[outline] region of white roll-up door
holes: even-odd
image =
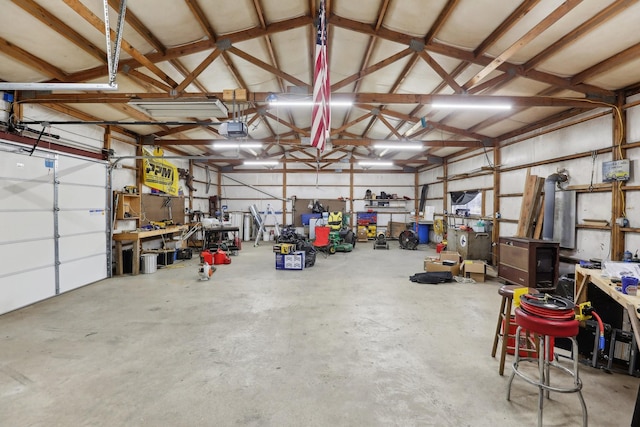
[[[107,277],[106,196],[107,170],[105,164],[71,157],[59,156],[57,176],[59,184],[57,188],[58,208],[59,259],[60,263],[59,292],[65,292]]]
[[[106,185],[107,167],[105,163],[70,156],[47,154],[37,149],[31,156],[20,147],[0,143],[0,244],[0,313],[11,311],[107,277],[107,252]]]

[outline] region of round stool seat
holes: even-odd
[[[565,320],[559,321],[545,318],[530,314],[518,307],[515,311],[515,318],[516,324],[529,331],[536,334],[557,337],[575,337],[579,332],[579,322],[576,320]]]

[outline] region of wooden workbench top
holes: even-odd
[[[120,241],[124,241],[139,240],[139,239],[170,234],[185,231],[188,227],[185,225],[179,225],[177,226],[171,226],[164,228],[151,230],[137,231],[126,231],[119,233],[113,234],[113,240]]]

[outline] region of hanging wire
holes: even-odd
[[[592,192],[594,188],[594,183],[593,185],[594,179],[595,169],[595,165],[598,154],[597,151],[594,150],[591,155],[592,160],[591,179],[590,185],[589,188],[589,192]]]

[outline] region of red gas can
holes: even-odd
[[[443,251],[446,246],[446,245],[442,243],[438,243],[436,246],[436,251],[437,253],[441,253]]]
[[[231,259],[230,258],[225,252],[220,249],[214,254],[213,255],[213,261],[215,265],[225,264],[229,264],[231,263]]]
[[[206,263],[210,265],[214,265],[214,254],[213,254],[207,250],[201,252],[200,257],[200,261],[203,263],[207,262]]]

